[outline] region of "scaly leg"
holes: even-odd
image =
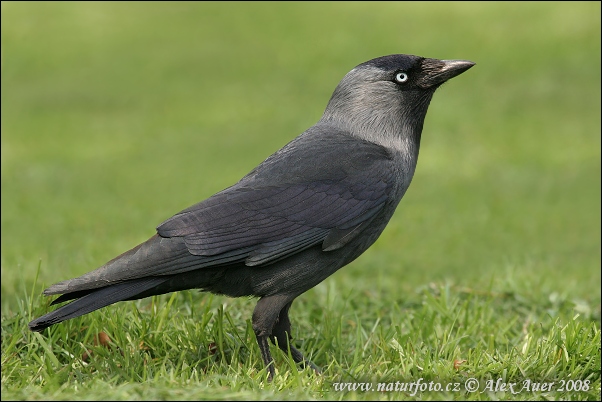
[[[318,373],[321,373],[317,366],[310,361],[304,358],[301,352],[290,344],[292,338],[291,333],[291,325],[288,313],[293,301],[291,301],[283,307],[275,324],[272,331],[271,340],[275,344],[286,353],[290,350],[291,355],[296,363],[303,363],[304,367],[308,366]]]
[[[259,300],[253,312],[252,321],[253,328],[264,363],[268,370],[268,381],[272,381],[275,373],[274,366],[274,362],[269,349],[269,338],[272,334],[273,329],[279,317],[280,312],[287,304],[291,303],[294,297],[284,295],[265,296]]]

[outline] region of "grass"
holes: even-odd
[[[245,300],[222,299],[190,292],[158,297],[118,307],[119,315],[106,309],[85,318],[76,319],[51,328],[43,335],[27,332],[27,320],[47,310],[44,303],[25,295],[21,307],[23,312],[3,321],[3,378],[11,380],[12,386],[9,396],[19,399],[101,399],[109,397],[119,399],[366,399],[395,399],[413,397],[412,392],[338,391],[335,384],[346,383],[388,383],[417,381],[459,385],[458,392],[418,392],[419,399],[519,399],[538,400],[542,398],[596,400],[600,391],[599,325],[574,312],[576,305],[559,297],[543,300],[530,300],[518,294],[456,288],[448,285],[431,285],[410,295],[385,299],[372,297],[365,292],[359,296],[344,293],[333,284],[316,289],[312,302],[302,297],[295,305],[296,342],[324,371],[321,377],[309,370],[299,370],[289,357],[275,350],[277,375],[273,383],[268,385],[249,319],[253,306]],[[507,383],[517,383],[516,395],[487,389],[487,382],[499,379]],[[556,383],[553,392],[541,392],[524,389],[524,381]],[[481,382],[480,393],[467,393],[463,384],[473,377]],[[96,345],[94,338],[103,331],[111,340],[105,345]],[[566,383],[583,387],[578,393],[566,390]]]
[[[2,3],[2,205],[2,399],[107,399],[441,399],[600,400],[600,3],[146,3]],[[115,305],[33,335],[26,328],[27,321],[51,309],[40,293],[45,286],[89,271],[151,236],[155,226],[173,214],[229,185],[318,119],[336,83],[352,67],[375,56],[402,52],[442,58],[467,58],[478,65],[437,91],[426,119],[419,165],[411,187],[381,238],[363,256],[296,300],[291,311],[295,343],[324,370],[321,376],[294,366],[286,355],[273,348],[278,375],[269,385],[249,323],[255,301],[213,296],[192,291]],[[397,392],[335,391],[338,383],[393,383],[419,380],[463,384],[458,392]],[[509,382],[554,382],[558,387],[548,391],[496,392],[485,388],[488,379]],[[479,379],[483,392],[467,393],[463,385],[470,378]],[[102,332],[109,336],[109,343],[94,340]]]

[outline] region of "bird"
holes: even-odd
[[[257,297],[258,301],[252,313],[252,326],[269,381],[275,377],[274,361],[270,349],[270,341],[286,353],[290,353],[295,362],[319,372],[319,368],[292,345],[289,311],[294,300],[364,253],[380,236],[412,181],[417,164],[424,121],[433,95],[441,85],[472,67],[475,63],[465,60],[442,60],[406,54],[391,54],[366,61],[351,69],[337,85],[319,121],[271,155],[233,185],[176,214],[156,227],[156,233],[146,241],[116,257],[100,267],[79,277],[57,283],[44,290],[44,295],[61,295],[50,304],[71,302],[30,322],[28,329],[39,332],[53,325],[119,302],[190,289],[234,297]]]

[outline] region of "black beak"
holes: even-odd
[[[423,77],[421,81],[420,79],[419,85],[426,88],[439,86],[450,79],[459,75],[475,65],[475,63],[467,60],[448,60],[424,59],[422,63]]]

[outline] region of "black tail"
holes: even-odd
[[[39,332],[53,325],[69,319],[75,318],[120,301],[134,298],[137,295],[159,285],[169,279],[168,277],[150,277],[125,282],[94,290],[82,297],[47,314],[32,321],[28,325],[30,330]],[[63,297],[69,294],[60,297],[61,301],[68,300],[74,297]]]

